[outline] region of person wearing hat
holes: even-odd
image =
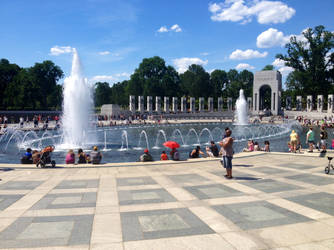
[[[149,161],[153,161],[153,158],[149,152],[148,149],[145,149],[144,152],[145,153],[140,156],[140,161],[143,162]]]
[[[98,147],[96,145],[95,147],[94,145],[93,150],[90,155],[91,161],[94,164],[100,164],[100,163],[102,159],[102,154],[98,151]]]
[[[27,148],[27,149],[24,155],[21,159],[21,164],[32,164],[33,162],[32,157],[32,153],[30,152],[32,152],[31,148]]]

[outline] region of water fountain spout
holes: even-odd
[[[245,98],[243,89],[240,89],[239,93],[239,97],[236,102],[236,114],[235,116],[237,123],[235,124],[240,125],[247,125],[248,123],[248,116],[247,103]]]

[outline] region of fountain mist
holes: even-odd
[[[64,140],[62,146],[66,148],[71,148],[76,147],[83,146],[87,144],[92,141],[92,138],[88,138],[88,131],[90,126],[93,104],[92,91],[91,87],[88,83],[87,79],[83,77],[79,57],[76,49],[73,49],[73,53],[72,68],[71,75],[64,80],[63,95],[63,115],[62,119]]]
[[[239,93],[239,97],[236,102],[236,115],[235,117],[237,122],[235,123],[238,125],[247,125],[248,123],[248,116],[247,103],[245,98],[243,89],[240,89]]]

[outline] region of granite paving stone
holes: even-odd
[[[190,184],[194,184],[208,181],[210,180],[206,178],[197,174],[183,174],[179,175],[168,175],[167,177],[171,179],[174,182],[180,184],[185,184],[189,183]]]
[[[156,203],[171,202],[176,201],[176,199],[164,189],[146,189],[142,190],[119,190],[118,193],[119,201],[119,205],[128,205],[139,204]]]
[[[25,195],[0,195],[0,211],[5,209],[10,206],[17,201],[23,197]]]
[[[334,184],[334,178],[330,178],[325,176],[320,176],[309,174],[300,174],[298,175],[289,176],[285,177],[285,178],[299,181],[315,185],[323,185]]]
[[[301,187],[294,185],[277,181],[270,179],[260,179],[262,180],[258,180],[246,182],[242,182],[242,184],[261,191],[267,193],[272,193],[286,191],[294,190],[298,189],[302,189]]]
[[[34,189],[43,183],[43,181],[10,181],[4,184],[0,184],[0,189],[3,190],[32,190]]]
[[[183,188],[187,190],[187,191],[191,193],[199,199],[207,199],[222,198],[227,197],[244,195],[244,193],[238,191],[232,188],[226,186],[222,184],[211,184],[209,185],[191,186],[187,186]]]
[[[65,180],[60,183],[54,188],[57,189],[70,189],[87,188],[97,188],[99,184],[99,179],[91,179],[87,180]]]
[[[137,177],[121,178],[117,178],[117,186],[129,186],[146,185],[153,185],[158,183],[150,177],[146,177],[146,176],[144,177]]]

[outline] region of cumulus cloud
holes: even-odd
[[[235,69],[239,70],[250,69],[254,69],[255,67],[250,65],[246,63],[241,63],[237,65]]]
[[[97,75],[91,78],[90,77],[90,82],[94,82],[92,83],[99,82],[116,82],[121,80],[128,79],[130,76],[130,74],[125,72],[121,73],[119,73],[112,75]]]
[[[72,53],[74,48],[73,48],[69,46],[57,46],[57,45],[53,47],[50,50],[50,54],[54,56],[57,56],[61,54]]]
[[[101,55],[109,55],[110,53],[110,51],[102,51],[97,54]]]
[[[179,73],[183,73],[187,70],[189,66],[193,64],[202,65],[206,65],[208,62],[208,60],[203,60],[199,58],[190,58],[185,57],[181,58],[175,59],[172,61],[176,68]]]
[[[182,32],[182,31],[181,27],[177,24],[175,24],[171,26],[169,30],[167,27],[168,26],[161,26],[158,30],[157,32],[161,33],[170,32],[174,32],[179,33],[177,32]]]
[[[260,48],[269,48],[277,46],[283,46],[288,43],[289,43],[291,36],[295,36],[298,41],[299,41],[308,42],[302,33],[306,30],[305,29],[298,35],[292,34],[288,35],[284,35],[284,33],[283,32],[273,28],[269,28],[269,29],[261,33],[257,38],[257,47]]]
[[[277,23],[283,23],[290,19],[295,13],[295,10],[284,3],[280,1],[258,0],[226,0],[221,3],[210,3],[208,9],[212,14],[211,19],[214,21],[228,21],[246,23],[252,21],[252,17],[256,17],[258,22],[262,24]]]
[[[177,32],[181,32],[182,30],[178,24],[175,24],[171,27],[171,31]]]
[[[166,26],[163,26],[159,28],[158,32],[161,33],[168,32],[168,30]]]
[[[250,49],[243,51],[239,49],[238,49],[234,51],[233,51],[229,57],[230,59],[235,60],[243,60],[255,58],[263,58],[267,56],[268,54],[268,52],[265,52],[261,53],[258,51]]]
[[[285,66],[285,62],[283,60],[276,58],[272,64],[273,66],[277,68],[278,71],[280,71],[283,77],[287,76],[290,72],[294,71],[293,68],[289,67],[290,66]]]

